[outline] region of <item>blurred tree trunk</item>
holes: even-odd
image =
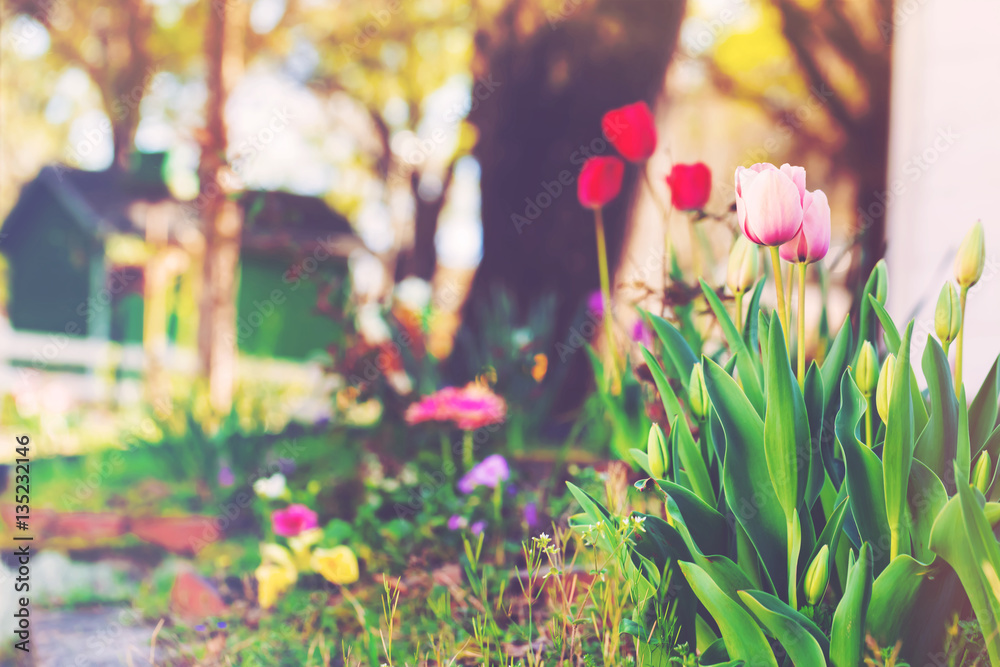
[[[590,371],[585,352],[570,343],[572,318],[599,283],[593,214],[577,203],[576,178],[587,156],[616,154],[603,138],[600,119],[609,109],[642,99],[654,104],[661,91],[686,4],[682,1],[646,0],[598,0],[593,3],[564,3],[562,11],[541,12],[534,3],[514,0],[489,29],[477,35],[476,83],[470,121],[480,130],[474,153],[481,165],[483,257],[466,306],[465,326],[477,327],[475,312],[488,299],[493,285],[505,287],[514,297],[521,314],[543,293],[557,294],[556,340],[575,349],[570,356],[549,349],[550,363],[572,363],[558,410],[576,405],[589,384]],[[615,271],[625,236],[628,208],[641,179],[637,167],[627,166],[622,194],[604,212],[611,272]]]
[[[401,252],[396,267],[396,282],[411,275],[428,281],[432,280],[437,264],[435,239],[439,219],[447,198],[453,178],[456,162],[452,161],[443,177],[441,191],[431,198],[424,198],[419,191],[421,173],[417,171],[410,172],[410,183],[414,204],[414,238],[412,246]]]
[[[205,47],[208,92],[205,115],[206,125],[201,137],[201,155],[199,167],[200,194],[197,202],[200,206],[205,242],[198,340],[200,369],[208,384],[211,404],[218,413],[227,414],[231,409],[236,372],[237,351],[236,304],[242,220],[237,201],[227,196],[234,185],[234,179],[226,164],[227,137],[224,111],[228,93],[242,66],[243,52],[234,36],[240,24],[230,16],[239,11],[238,4],[222,0],[210,3],[206,26]]]

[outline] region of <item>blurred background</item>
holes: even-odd
[[[536,466],[545,444],[566,443],[593,457],[607,457],[610,426],[594,387],[586,343],[604,345],[591,299],[599,284],[593,216],[576,201],[576,177],[586,156],[613,153],[600,128],[604,112],[643,99],[653,108],[661,140],[649,164],[626,166],[623,194],[605,209],[614,291],[615,344],[637,358],[637,306],[665,316],[696,303],[698,278],[722,286],[735,225],[733,180],[736,167],[761,162],[804,164],[810,188],[827,192],[833,209],[833,242],[810,287],[811,348],[857,311],[856,296],[877,261],[889,261],[888,309],[898,321],[916,318],[915,356],[933,328],[933,308],[960,239],[977,219],[986,227],[985,275],[970,293],[965,375],[973,392],[1000,347],[1000,222],[994,196],[1000,176],[1000,53],[995,44],[1000,4],[985,0],[298,0],[6,0],[0,19],[0,464],[13,461],[15,435],[32,438],[34,514],[49,545],[72,551],[112,545],[89,560],[115,558],[114,573],[159,566],[147,543],[227,572],[255,568],[264,513],[227,520],[228,547],[192,545],[189,536],[239,490],[278,470],[289,479],[372,568],[394,562],[452,511],[445,507],[422,523],[390,519],[439,447],[434,435],[405,429],[405,405],[445,384],[487,383],[508,400],[502,450]],[[666,209],[670,166],[701,161],[712,169],[712,194],[698,222]],[[135,597],[99,571],[81,586],[113,601]],[[141,519],[188,519],[176,540],[162,523],[144,529]],[[144,582],[143,604],[156,605],[171,589]],[[43,595],[54,605],[75,598],[58,584]],[[76,572],[56,555],[45,573]],[[664,266],[666,237],[676,252],[677,269]],[[647,420],[639,394],[626,409]]]

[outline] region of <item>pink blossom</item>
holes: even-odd
[[[302,504],[292,504],[282,510],[277,510],[272,513],[272,526],[275,534],[286,537],[295,537],[304,531],[318,527],[318,518],[315,512]]]
[[[829,248],[831,233],[831,212],[827,197],[821,189],[811,192],[806,192],[804,203],[804,212],[802,228],[794,238],[781,246],[778,252],[783,260],[794,263],[811,263],[819,261],[825,257]]]
[[[767,246],[779,246],[795,237],[802,226],[806,191],[805,189],[805,168],[784,164],[780,169],[769,163],[757,163],[748,168],[738,167],[736,171],[736,197],[738,221],[745,235],[756,244]]]
[[[430,421],[451,421],[463,430],[473,430],[486,426],[503,422],[506,416],[506,402],[483,384],[471,383],[462,388],[446,387],[422,399],[408,408],[405,417],[409,425]]]
[[[493,489],[502,481],[507,480],[510,476],[509,466],[503,456],[495,454],[488,457],[476,465],[463,476],[458,483],[459,490],[466,494],[471,493],[477,486],[485,486]]]

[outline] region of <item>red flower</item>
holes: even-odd
[[[624,170],[624,163],[616,157],[601,156],[589,158],[584,164],[578,179],[578,197],[581,204],[589,208],[601,208],[615,198],[620,192]]]
[[[643,162],[653,154],[657,143],[657,134],[654,120],[651,110],[645,102],[641,101],[607,112],[602,119],[602,129],[608,140],[626,160],[633,162]]]
[[[699,162],[692,164],[675,164],[666,179],[668,185],[671,191],[671,199],[674,207],[680,210],[699,210],[703,208],[709,199],[711,187],[711,171],[704,163]]]

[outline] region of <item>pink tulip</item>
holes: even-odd
[[[780,247],[779,252],[782,259],[794,263],[811,263],[821,260],[828,252],[831,234],[831,213],[827,197],[821,189],[806,193],[804,201],[804,212],[802,228],[794,238]]]
[[[780,169],[769,163],[757,163],[748,168],[738,167],[736,173],[736,195],[738,219],[745,235],[756,244],[767,246],[779,246],[795,237],[802,227],[805,195],[805,169],[784,164]]]

